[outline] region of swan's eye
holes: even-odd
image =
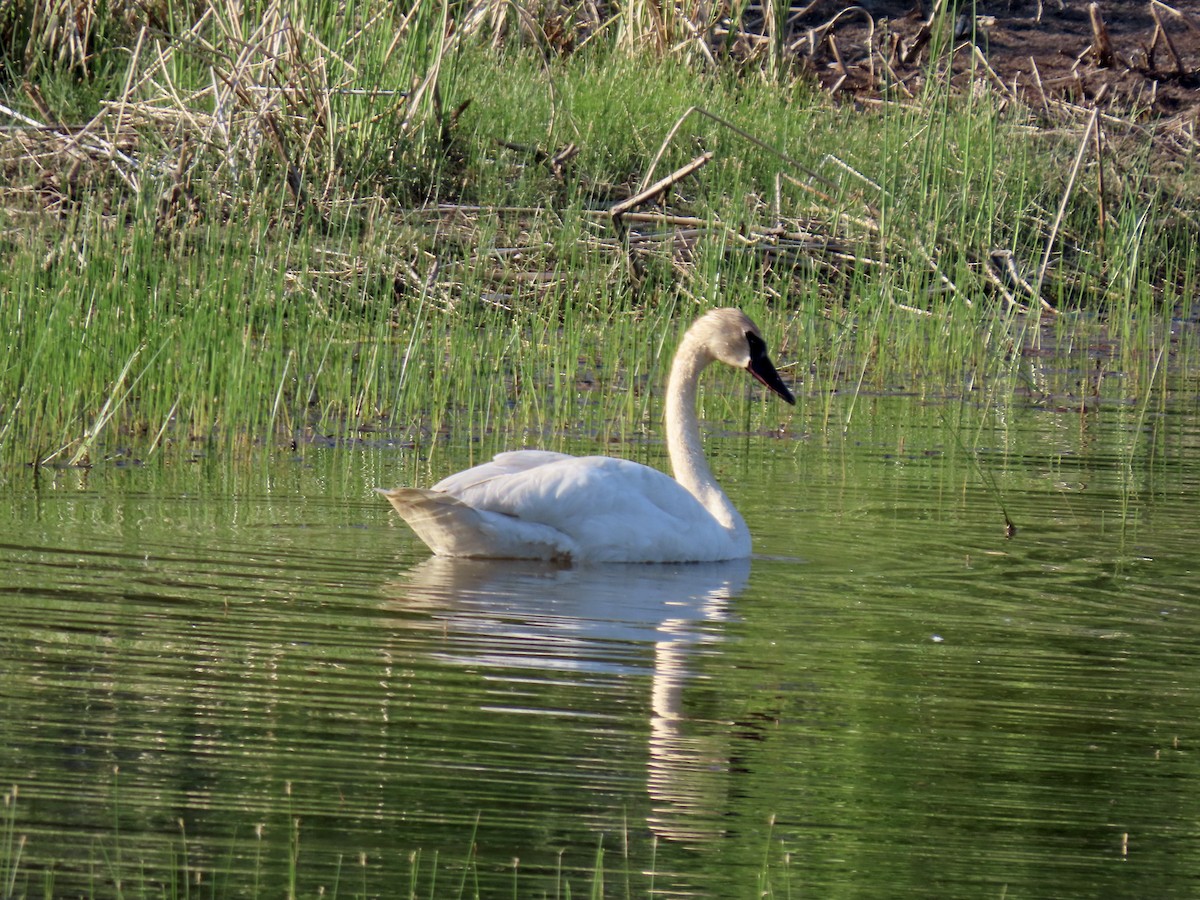
[[[746,331],[745,336],[750,352],[751,360],[757,360],[768,356],[767,349],[765,342],[761,337],[753,332]]]

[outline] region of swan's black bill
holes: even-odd
[[[747,370],[761,383],[788,403],[794,405],[795,398],[778,373],[768,354],[765,342],[758,335],[747,331],[746,336],[749,345],[751,357]]]

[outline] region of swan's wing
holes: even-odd
[[[729,531],[721,526],[694,496],[666,474],[638,463],[606,457],[576,457],[554,454],[558,459],[543,459],[538,464],[469,484],[454,494],[462,503],[474,509],[498,513],[524,523],[538,523],[563,536],[562,541],[579,548],[574,557],[594,561],[675,561],[687,559],[726,559],[743,551],[731,549]]]
[[[490,461],[460,472],[450,475],[433,486],[432,490],[444,492],[456,496],[484,482],[513,475],[553,463],[576,458],[566,454],[549,451],[531,450],[501,452]]]
[[[439,555],[500,558],[569,559],[579,562],[663,562],[724,560],[749,555],[749,541],[721,525],[693,495],[665,473],[631,461],[599,456],[579,457],[543,451],[518,451],[500,454],[489,462],[444,479],[429,490],[405,488],[382,492],[421,538]]]

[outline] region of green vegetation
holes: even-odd
[[[1191,349],[1171,340],[1171,318],[1190,319],[1197,286],[1197,181],[1194,162],[1169,160],[1153,128],[1068,110],[1053,122],[977,77],[970,91],[941,78],[938,58],[918,94],[895,89],[862,110],[831,101],[786,54],[769,14],[751,53],[688,38],[696,23],[641,2],[596,21],[569,7],[287,0],[106,6],[78,0],[5,6],[0,101],[10,128],[0,136],[0,242],[7,264],[0,278],[0,458],[4,463],[85,465],[103,459],[286,447],[314,436],[425,441],[450,429],[461,435],[503,431],[552,442],[557,434],[620,434],[654,419],[643,379],[656,385],[680,324],[706,304],[741,305],[760,319],[813,402],[800,411],[827,420],[830,390],[903,387],[955,394],[990,383],[1043,396],[1070,389],[1030,375],[1041,353],[1103,345],[1099,365],[1130,376],[1103,389],[1140,399],[1169,367],[1189,365]],[[673,185],[662,206],[641,205],[616,224],[610,207],[704,152],[713,159]],[[709,412],[753,421],[752,410]]]
[[[473,898],[504,895],[531,897],[656,897],[654,864],[657,839],[648,835],[650,869],[632,857],[631,835],[626,831],[610,837],[614,850],[600,837],[587,862],[567,867],[562,850],[553,864],[533,867],[513,857],[497,864],[478,843],[476,833],[464,834],[463,850],[455,853],[400,849],[401,864],[373,859],[364,852],[351,860],[342,854],[314,853],[305,847],[302,820],[298,815],[288,815],[284,840],[266,836],[262,824],[228,841],[202,841],[189,836],[181,819],[176,833],[151,844],[129,845],[116,826],[111,834],[93,836],[86,847],[69,853],[36,843],[19,826],[18,787],[4,793],[4,809],[0,817],[0,882],[5,898],[100,897],[128,898],[295,897],[359,898],[385,896],[416,898]],[[769,830],[756,883],[758,897],[792,896],[792,861],[790,849]]]

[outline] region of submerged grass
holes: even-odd
[[[921,93],[859,110],[836,104],[784,65],[769,22],[755,54],[707,59],[698,42],[671,53],[681,22],[656,20],[636,4],[610,24],[575,22],[570,42],[520,8],[419,3],[402,13],[386,5],[286,2],[147,7],[149,19],[99,21],[87,35],[19,39],[26,82],[0,84],[3,105],[22,127],[4,133],[0,161],[11,186],[0,190],[0,244],[9,263],[0,279],[0,461],[44,465],[285,449],[309,439],[384,440],[427,445],[444,435],[516,434],[541,444],[565,434],[625,439],[656,423],[655,392],[681,324],[712,303],[744,306],[769,331],[783,367],[804,384],[806,426],[852,428],[854,412],[833,423],[832,391],[918,390],[961,395],[985,384],[1052,398],[1070,388],[1047,380],[1048,357],[1088,352],[1130,377],[1107,390],[1151,391],[1160,349],[1168,348],[1166,367],[1189,368],[1197,275],[1195,160],[1163,167],[1153,131],[1092,115],[1046,124],[1010,97],[942,79],[935,59]],[[714,157],[664,195],[614,222],[611,207],[704,151]],[[769,423],[716,390],[710,413],[759,428]]]
[[[375,896],[402,896],[410,898],[478,898],[510,894],[523,897],[657,897],[656,882],[670,873],[658,871],[658,839],[653,835],[631,835],[627,824],[615,835],[599,835],[594,847],[560,848],[552,864],[530,865],[517,858],[496,859],[478,839],[479,817],[457,852],[406,848],[398,838],[395,853],[361,852],[353,855],[307,847],[302,817],[291,808],[290,795],[284,803],[286,824],[276,831],[255,825],[251,837],[235,834],[229,841],[206,840],[190,835],[182,819],[174,833],[153,841],[122,834],[115,808],[112,834],[96,836],[71,852],[31,837],[21,829],[17,787],[6,792],[0,825],[0,885],[7,899],[68,896],[83,898],[287,897],[365,898]],[[793,852],[775,837],[772,822],[765,831],[766,846],[754,876],[759,897],[791,896]]]

